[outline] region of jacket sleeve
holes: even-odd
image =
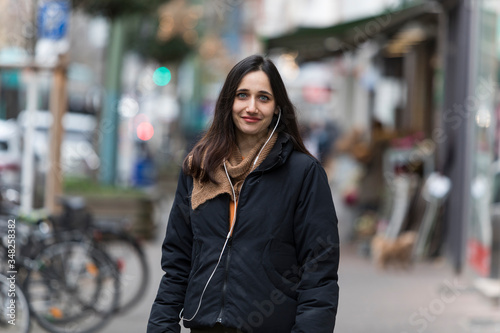
[[[165,273],[162,278],[158,290],[157,295],[152,307],[147,328],[147,333],[174,332],[180,333],[179,314],[183,307],[188,278],[191,266],[191,260],[193,237],[190,220],[190,210],[188,182],[188,176],[183,175],[182,170],[179,178],[178,185],[168,222],[166,234],[162,247],[162,258],[161,262],[162,268]]]
[[[318,162],[314,162],[312,166],[305,173],[303,184],[295,210],[294,223],[294,232],[298,262],[300,266],[300,279],[295,286],[298,297],[298,304],[295,323],[292,330],[293,333],[306,332],[323,333],[331,333],[334,329],[339,297],[338,275],[339,255],[339,248],[338,223],[329,185],[325,171]]]

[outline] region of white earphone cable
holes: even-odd
[[[269,137],[260,150],[255,160],[254,161],[253,166],[254,168],[262,151],[267,144],[269,142],[273,135],[276,130],[280,120],[281,114],[281,109],[279,109],[278,119],[274,128]]]

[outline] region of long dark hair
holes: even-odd
[[[216,169],[222,164],[223,160],[229,158],[236,145],[236,136],[235,127],[232,116],[232,109],[237,89],[243,77],[248,73],[261,70],[268,76],[276,105],[281,111],[281,119],[276,132],[284,132],[289,134],[296,150],[300,151],[312,156],[304,146],[299,130],[294,107],[289,98],[284,84],[278,70],[270,59],[257,55],[252,55],[242,60],[235,65],[228,74],[217,100],[212,123],[205,135],[199,140],[183,163],[183,172],[198,179],[202,182],[216,182],[213,175]],[[277,118],[276,114],[270,126],[275,126]],[[191,155],[191,163],[188,162]]]

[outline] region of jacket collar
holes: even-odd
[[[265,172],[273,169],[280,166],[285,163],[294,148],[291,136],[284,132],[280,132],[276,142],[273,147],[271,151],[267,157],[253,172]]]

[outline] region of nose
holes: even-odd
[[[249,102],[247,107],[247,111],[250,112],[256,112],[257,108],[256,110],[256,102],[254,98],[253,97],[249,99]]]

